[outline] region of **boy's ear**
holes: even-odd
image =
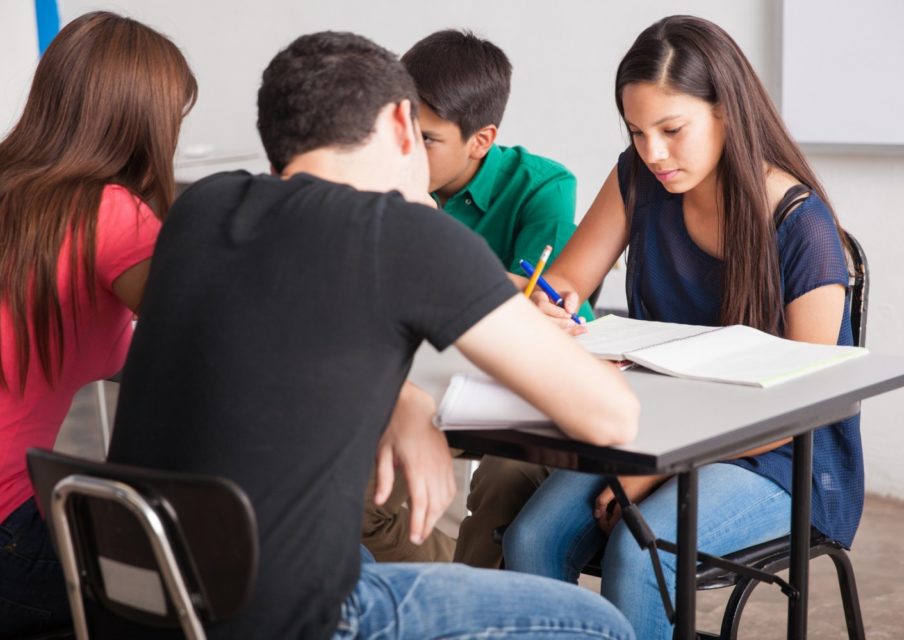
[[[469,158],[476,160],[483,159],[495,141],[498,133],[498,129],[496,125],[492,124],[481,128],[474,133],[470,138],[468,142],[469,148]]]
[[[398,103],[393,110],[393,119],[397,140],[403,155],[409,155],[415,147],[424,142],[415,118],[412,115],[411,102],[406,99]]]

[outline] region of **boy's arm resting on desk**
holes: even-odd
[[[636,436],[639,411],[639,403],[625,379],[615,366],[592,357],[570,337],[552,324],[523,295],[515,295],[486,316],[461,336],[455,344],[461,352],[480,368],[516,392],[547,415],[570,437],[599,446],[629,443]]]
[[[409,529],[410,538],[413,543],[419,544],[429,536],[435,524],[452,501],[456,488],[450,452],[444,435],[432,425],[432,421],[436,408],[433,398],[411,382],[406,381],[401,390],[388,425],[378,444],[375,469],[376,478],[374,500],[377,505],[383,504],[391,493],[395,478],[395,468],[400,467],[405,476],[409,491],[408,504],[411,517]]]

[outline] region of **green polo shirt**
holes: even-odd
[[[530,153],[522,147],[505,147],[493,145],[485,157],[479,170],[468,184],[445,203],[444,210],[484,238],[509,272],[524,276],[519,264],[521,258],[535,265],[545,245],[553,246],[551,263],[564,246],[575,230],[576,179],[572,173],[559,163]],[[590,306],[585,302],[578,311],[588,321],[595,319]]]

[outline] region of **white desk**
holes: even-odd
[[[904,386],[904,358],[871,354],[766,390],[736,385],[684,380],[639,370],[626,371],[626,377],[641,403],[639,438],[627,447],[596,447],[578,441],[510,430],[451,431],[446,434],[451,445],[476,454],[490,454],[600,474],[678,474],[678,537],[676,613],[676,638],[695,638],[697,470],[700,466],[785,437],[794,437],[790,584],[799,594],[789,599],[788,637],[806,638],[806,626],[812,461],[812,429],[856,413],[862,399]],[[454,347],[441,355],[426,345],[416,355],[410,378],[439,400],[453,373],[476,370]]]

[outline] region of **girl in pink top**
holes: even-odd
[[[175,196],[172,162],[182,118],[194,102],[197,89],[193,75],[179,50],[164,36],[133,20],[102,12],[83,15],[67,25],[50,45],[38,65],[22,118],[0,144],[0,639],[64,624],[69,615],[62,574],[34,500],[24,458],[27,447],[52,447],[76,391],[87,383],[110,376],[122,367],[131,336],[131,318],[139,305],[161,219]]]

